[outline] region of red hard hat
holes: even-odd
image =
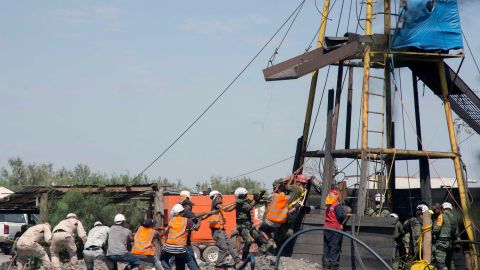
[[[295,179],[296,182],[303,183],[307,183],[309,178],[307,176],[303,175],[297,175]]]

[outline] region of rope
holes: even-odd
[[[152,161],[135,177],[129,182],[134,182],[137,180],[152,166],[172,148],[192,127],[213,107],[220,99],[243,74],[258,57],[277,35],[281,30],[294,15],[304,4],[305,0],[303,0],[289,16],[274,33],[269,39],[253,57],[242,69],[234,78],[220,93],[195,119],[191,124],[190,124]]]

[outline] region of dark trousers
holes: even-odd
[[[191,244],[187,245],[186,248],[188,257],[187,260],[187,265],[190,270],[196,270],[200,269],[200,268],[195,258],[195,253]]]
[[[341,245],[343,236],[340,233],[331,231],[324,231],[323,256],[323,260],[322,260],[324,268],[329,269],[337,269],[340,264],[340,259]]]
[[[166,251],[162,251],[160,257],[161,263],[162,265],[165,270],[170,270],[172,269],[170,265],[170,258],[171,260],[173,256],[175,261],[175,266],[177,270],[185,270],[185,266],[187,262],[188,258],[188,254],[186,252],[184,253],[180,253],[176,254],[167,252]]]

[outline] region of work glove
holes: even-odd
[[[263,190],[261,191],[259,192],[261,193],[254,194],[254,200],[256,203],[260,202],[260,201],[265,193],[267,191]]]

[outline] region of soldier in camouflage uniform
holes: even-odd
[[[436,215],[436,219],[433,223],[433,227],[432,231],[433,235],[433,246],[432,250],[433,256],[433,262],[439,270],[449,270],[446,263],[447,257],[447,253],[451,252],[452,247],[451,242],[451,221],[449,215],[442,213],[442,206],[437,202],[433,207],[434,214]]]
[[[389,209],[385,206],[385,197],[383,194],[377,193],[374,198],[375,202],[375,209],[369,208],[365,211],[368,216],[377,217],[389,217],[391,213]]]
[[[403,225],[399,220],[399,218],[397,214],[393,213],[389,215],[391,216],[390,217],[395,218],[395,233],[394,238],[396,247],[395,252],[395,257],[393,262],[392,267],[395,270],[399,269],[403,269],[403,265],[402,260],[405,254],[405,246],[403,242],[403,238],[405,234],[404,230]]]
[[[265,253],[267,248],[266,243],[267,242],[258,230],[254,229],[252,223],[252,211],[256,203],[255,201],[247,198],[248,191],[242,187],[238,187],[234,193],[237,199],[236,204],[236,218],[237,230],[239,234],[242,238],[244,242],[242,253],[242,260],[246,260],[249,254],[250,247],[254,239],[260,247],[260,252]]]
[[[428,211],[428,207],[425,205],[418,205],[416,211],[416,216],[409,219],[405,221],[403,225],[403,229],[405,233],[403,240],[405,246],[405,250],[407,258],[407,264],[406,269],[409,269],[409,264],[410,262],[418,259],[418,253],[419,249],[418,240],[421,235],[422,231],[423,219],[422,220],[423,211]]]
[[[458,227],[458,222],[453,212],[453,208],[452,204],[448,202],[443,202],[442,207],[443,214],[447,215],[450,219],[451,227],[451,239],[452,247],[447,253],[446,263],[450,270],[455,270],[455,267],[453,257],[453,243],[456,239],[457,241]]]

